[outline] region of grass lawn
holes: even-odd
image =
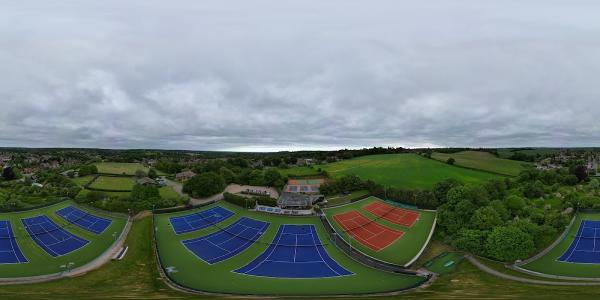
[[[177,236],[169,223],[169,217],[190,214],[190,211],[159,215],[155,217],[156,234],[162,262],[164,267],[174,267],[177,271],[171,275],[177,283],[204,291],[242,294],[281,295],[301,295],[305,296],[316,295],[349,294],[371,293],[397,290],[418,284],[422,279],[421,277],[390,273],[367,267],[353,260],[330,243],[323,227],[317,217],[294,217],[270,215],[248,211],[225,202],[219,204],[237,215],[219,223],[219,227],[225,227],[235,222],[239,217],[244,216],[259,220],[270,222],[270,226],[261,238],[244,251],[233,257],[212,265],[207,264],[193,255],[181,242],[186,239],[203,236],[218,230],[215,226]],[[280,224],[314,224],[326,251],[334,259],[344,268],[354,273],[353,275],[339,277],[306,279],[292,279],[251,276],[239,274],[231,271],[244,266],[264,251],[272,241]],[[208,209],[214,205],[202,209]]]
[[[547,254],[538,259],[523,266],[522,268],[541,273],[555,275],[574,277],[600,278],[600,264],[582,264],[567,262],[561,262],[558,259],[569,247],[577,232],[580,224],[582,220],[600,220],[600,214],[591,214],[581,213],[576,216],[575,221],[564,240],[563,240]]]
[[[445,162],[450,158],[455,158],[455,165],[499,174],[511,176],[517,176],[522,171],[532,166],[531,163],[517,161],[499,158],[490,153],[481,151],[462,151],[464,152],[452,153],[433,153],[432,158],[440,161]]]
[[[459,253],[455,252],[446,252],[435,258],[425,265],[427,269],[438,274],[446,274],[451,272],[455,270],[460,262],[463,260],[463,255]]]
[[[321,174],[317,171],[318,167],[301,166],[302,167],[281,168],[276,169],[278,170],[281,175],[285,177],[294,176],[317,176]]]
[[[111,219],[112,223],[104,232],[98,235],[87,231],[71,224],[56,215],[55,211],[67,206],[76,204],[70,201],[65,201],[54,205],[43,208],[28,211],[11,213],[4,213],[0,214],[0,220],[6,220],[10,221],[13,233],[17,238],[17,242],[22,252],[29,262],[18,264],[0,264],[0,278],[7,278],[20,277],[51,274],[61,272],[60,265],[70,262],[74,262],[76,267],[81,266],[91,261],[100,255],[114,242],[113,233],[117,231],[117,236],[122,231],[126,223],[126,219],[101,214],[96,211],[91,211],[90,213],[98,216]],[[77,236],[91,242],[77,250],[65,255],[58,257],[53,257],[46,252],[35,243],[29,235],[22,224],[20,219],[28,217],[38,216],[39,215],[46,215],[57,224]]]
[[[160,187],[159,190],[160,196],[165,199],[169,199],[173,198],[174,199],[178,199],[182,197],[171,187],[169,186],[163,186],[165,187]]]
[[[108,190],[123,191],[131,191],[135,184],[135,180],[130,177],[119,177],[99,176],[90,186],[91,188],[104,189]]]
[[[110,196],[115,197],[119,197],[121,198],[130,196],[130,192],[117,192],[105,191],[101,191],[104,193]],[[80,199],[86,196],[91,190],[83,189],[77,194],[76,198]]]
[[[420,189],[430,189],[438,182],[448,178],[454,178],[466,183],[480,183],[493,178],[502,178],[502,176],[480,171],[467,169],[449,165],[435,160],[425,158],[416,154],[384,154],[382,155],[373,155],[360,157],[324,165],[313,166],[314,170],[321,168],[328,172],[329,176],[334,177],[339,177],[350,174],[354,174],[365,180],[370,179],[380,184],[397,188]],[[289,168],[288,173],[295,173],[296,168]]]
[[[346,205],[332,208],[324,209],[327,218],[341,238],[348,240],[348,235],[333,218],[332,216],[350,211],[357,210],[363,215],[381,225],[404,232],[403,236],[385,248],[375,251],[368,247],[353,239],[352,246],[366,254],[380,260],[400,265],[408,264],[421,250],[425,244],[432,228],[436,213],[431,211],[416,210],[420,213],[418,221],[413,226],[409,228],[393,223],[389,222],[374,215],[362,207],[374,202],[383,201],[375,197],[370,197],[366,199]]]
[[[142,170],[147,173],[149,170],[148,168],[139,163],[129,163],[107,162],[101,162],[99,163],[95,163],[98,169],[99,173],[111,174],[122,175],[135,175],[136,170]]]
[[[351,200],[356,199],[360,197],[364,197],[368,195],[370,193],[366,190],[361,190],[357,191],[354,191],[347,195],[337,195],[331,196],[326,198],[327,202],[327,207],[337,206],[340,205],[350,203]]]
[[[86,175],[88,176],[76,177],[71,179],[75,184],[81,187],[85,185],[91,181],[95,176],[93,175]]]
[[[502,149],[498,149],[498,153],[501,158],[507,158],[511,156],[516,152],[517,152],[529,155],[535,155],[539,154],[541,155],[556,154],[560,153],[560,149],[556,148],[539,148],[525,149],[517,150],[519,149],[504,148],[500,148]]]

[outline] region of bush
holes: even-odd
[[[257,202],[260,205],[269,206],[273,207],[277,206],[277,200],[266,196],[250,197],[252,198],[237,195],[229,193],[224,193],[224,199],[225,201],[245,208],[249,208],[254,207]]]
[[[455,159],[451,157],[447,159],[446,163],[450,165],[454,165],[455,161]]]
[[[534,243],[532,237],[515,226],[502,226],[500,227],[496,227],[489,235],[486,240],[486,252],[490,257],[498,260],[507,262],[525,258],[534,250]]]
[[[219,174],[212,172],[206,172],[201,174],[200,174],[193,177],[184,183],[183,188],[183,192],[187,193],[193,197],[206,197],[217,194],[224,190],[226,184],[224,178]]]

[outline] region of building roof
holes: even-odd
[[[283,192],[279,198],[278,201],[278,206],[282,207],[307,207],[311,205],[312,204],[311,197],[307,195],[297,193],[293,193]]]
[[[196,175],[197,174],[192,171],[189,170],[185,171],[184,171],[176,174],[176,177],[192,177]]]

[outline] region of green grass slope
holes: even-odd
[[[449,165],[430,159],[425,158],[416,154],[385,154],[383,155],[377,155],[365,156],[324,165],[314,166],[314,169],[322,168],[328,172],[329,176],[335,177],[339,177],[350,174],[354,174],[365,180],[369,179],[381,184],[398,188],[421,189],[431,189],[436,183],[445,179],[452,178],[459,180],[465,183],[480,183],[493,178],[502,177],[499,175]]]
[[[432,158],[440,161],[445,162],[450,158],[455,158],[455,165],[458,166],[474,169],[511,176],[517,176],[522,171],[532,166],[531,163],[517,161],[499,158],[490,153],[481,151],[462,151],[464,152],[450,153],[433,153]]]

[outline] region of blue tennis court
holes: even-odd
[[[62,256],[78,249],[90,242],[73,234],[60,227],[45,215],[42,215],[34,217],[21,219],[21,220],[27,231],[34,241],[44,250],[53,257]]]
[[[180,234],[194,231],[202,229],[225,220],[235,214],[234,213],[222,207],[219,206],[206,210],[183,216],[173,217],[170,218],[170,222],[176,234]]]
[[[259,239],[268,227],[269,223],[260,221],[245,217],[244,216],[226,228],[213,233],[204,237],[186,240],[182,242],[186,247],[198,257],[209,264],[213,264],[234,256],[243,251]]]
[[[17,243],[14,235],[9,221],[0,221],[0,264],[10,264],[23,263],[27,262],[27,260],[21,251]]]
[[[353,274],[342,267],[328,255],[320,241],[314,225],[292,225],[286,224],[280,226],[272,244],[260,255],[254,260],[245,266],[234,271],[238,273],[257,276],[281,278],[318,278],[344,276]]]
[[[595,221],[583,220],[580,225],[576,235],[566,252],[559,258],[559,261],[577,263],[585,263],[600,264],[600,221]]]
[[[107,227],[111,224],[112,220],[107,219],[95,216],[81,210],[72,206],[68,206],[55,212],[59,216],[68,222],[93,233],[98,234],[102,233]]]

